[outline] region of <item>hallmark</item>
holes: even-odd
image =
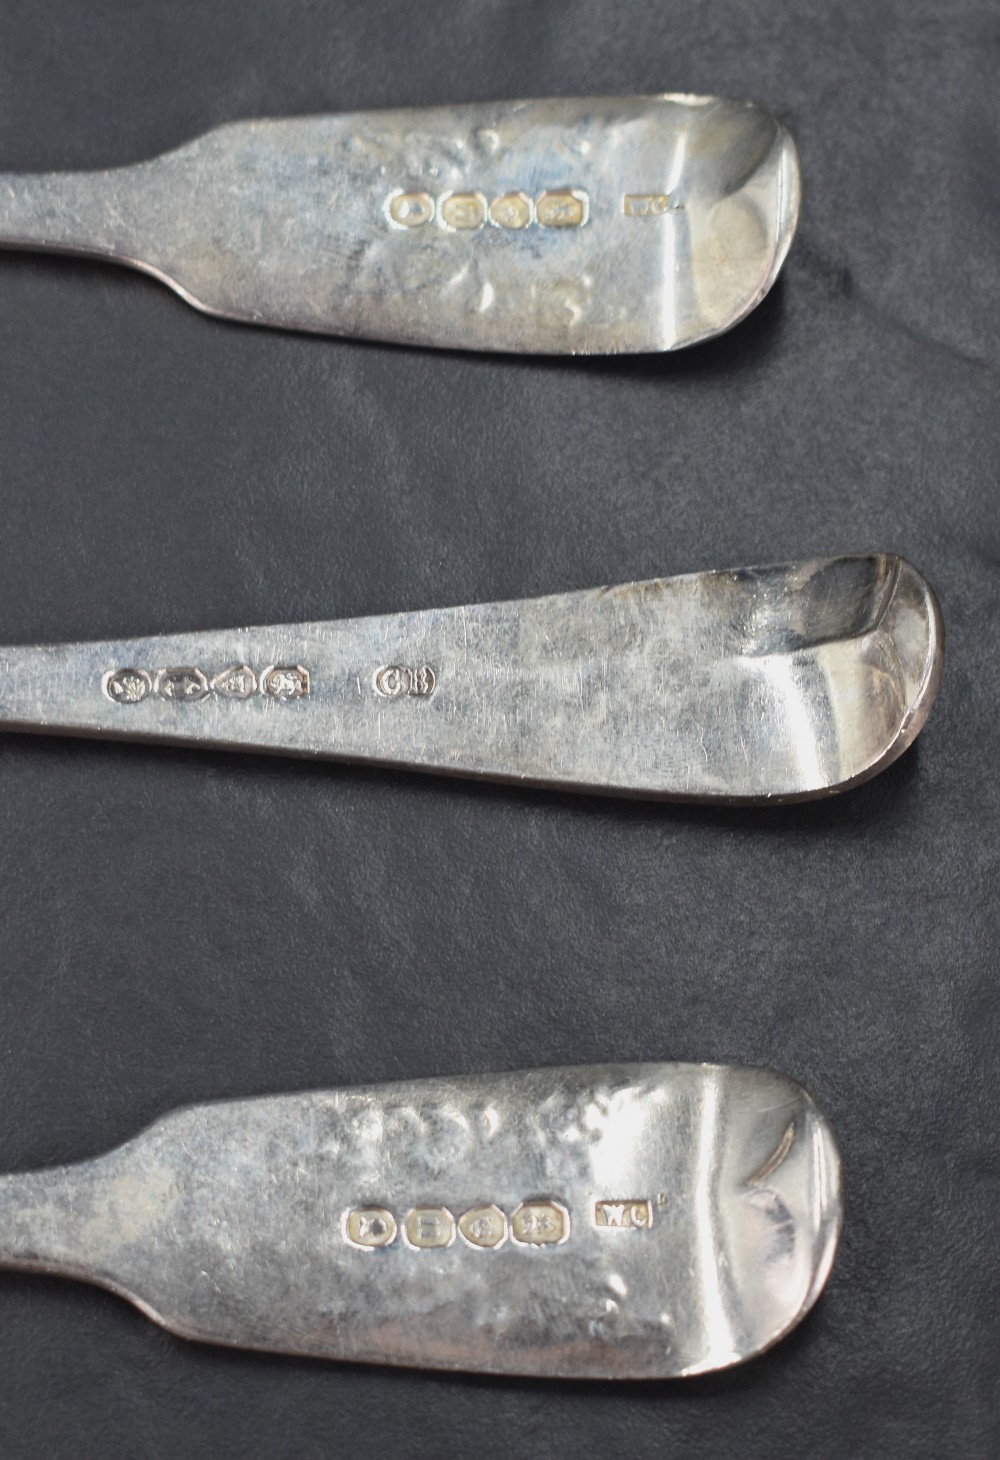
[[[537,1246],[561,1244],[568,1239],[570,1226],[569,1213],[560,1203],[549,1201],[523,1203],[516,1208],[511,1218],[511,1232],[513,1240],[518,1243]]]
[[[341,1232],[345,1241],[360,1248],[387,1248],[401,1235],[406,1246],[416,1249],[442,1249],[452,1246],[458,1233],[472,1248],[490,1250],[499,1247],[510,1237],[519,1245],[532,1247],[561,1245],[570,1235],[570,1213],[561,1203],[549,1200],[535,1200],[518,1205],[510,1218],[497,1205],[487,1204],[471,1207],[457,1218],[445,1206],[424,1206],[411,1208],[398,1219],[388,1209],[378,1206],[350,1208],[341,1218]]]
[[[389,199],[389,218],[398,226],[405,228],[419,227],[427,223],[433,218],[435,210],[435,200],[430,194],[421,191],[397,193]]]
[[[594,1220],[597,1227],[603,1229],[636,1230],[650,1229],[653,1222],[653,1204],[649,1199],[623,1201],[596,1201],[594,1209]]]
[[[483,194],[476,192],[453,192],[442,197],[438,203],[440,220],[447,227],[454,230],[473,230],[481,228],[486,222],[488,206],[487,200]]]
[[[297,665],[277,665],[269,667],[262,673],[260,682],[262,693],[277,700],[286,701],[304,698],[310,693],[310,676],[305,667]]]
[[[489,220],[498,227],[515,230],[523,229],[531,223],[533,218],[533,201],[522,191],[505,193],[492,201],[489,207]]]
[[[377,1207],[355,1209],[348,1213],[344,1225],[345,1235],[350,1242],[358,1246],[371,1248],[387,1246],[393,1242],[397,1233],[397,1225],[390,1211]]]
[[[651,194],[637,194],[625,194],[622,203],[622,210],[624,215],[629,217],[644,218],[660,217],[670,211],[671,205],[670,195],[661,193]]]
[[[279,701],[305,698],[310,692],[310,674],[302,665],[272,665],[257,675],[249,665],[240,663],[211,674],[196,666],[170,667],[153,673],[141,668],[129,667],[106,672],[102,679],[103,692],[117,705],[136,705],[150,696],[179,703],[195,703],[213,697],[236,700],[247,700],[257,693]],[[420,693],[432,692],[424,688]]]
[[[587,221],[589,210],[589,196],[582,191],[575,189],[559,189],[543,192],[537,199],[535,205],[536,220],[540,226],[552,228],[573,228],[582,227]]]
[[[163,670],[156,677],[155,692],[160,698],[190,702],[204,699],[210,692],[207,677],[200,669],[183,667]]]
[[[104,689],[109,698],[118,704],[133,704],[141,702],[152,692],[153,682],[147,671],[140,669],[124,668],[104,675]]]
[[[247,699],[258,689],[257,679],[251,668],[244,663],[224,670],[214,676],[211,682],[211,688],[215,693],[228,698]]]
[[[534,200],[524,191],[512,190],[489,200],[481,191],[450,191],[436,198],[422,190],[392,192],[386,202],[386,216],[394,227],[405,231],[421,229],[435,220],[445,232],[479,231],[489,223],[499,230],[520,231],[534,224],[543,228],[579,228],[588,223],[590,196],[581,189],[567,187],[543,191]]]
[[[477,1247],[494,1248],[502,1244],[507,1235],[507,1219],[502,1210],[494,1205],[487,1205],[471,1209],[462,1215],[458,1224],[461,1235],[472,1245]]]
[[[436,687],[436,676],[432,666],[426,665],[414,668],[398,665],[385,665],[376,670],[373,679],[373,686],[377,694],[385,698],[398,698],[404,696],[414,698],[428,698],[433,694]]]
[[[455,1238],[456,1223],[449,1209],[442,1207],[423,1207],[410,1210],[406,1215],[404,1223],[404,1232],[407,1243],[415,1248],[442,1248],[450,1246]]]

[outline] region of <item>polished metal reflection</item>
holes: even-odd
[[[814,1305],[832,1265],[842,1218],[839,1155],[830,1127],[808,1094],[790,1078],[766,1070],[687,1063],[596,1066],[400,1083],[194,1107],[174,1113],[108,1156],[73,1166],[0,1178],[0,1265],[83,1278],[130,1298],[152,1319],[189,1339],[343,1359],[548,1377],[627,1379],[693,1375],[740,1362],[779,1340]]]
[[[341,621],[205,632],[108,642],[0,649],[0,729],[175,742],[348,760],[547,786],[677,799],[757,802],[823,796],[869,778],[896,759],[919,733],[939,688],[943,633],[934,594],[916,569],[895,555],[875,554],[675,577],[533,599]]]
[[[770,289],[784,260],[797,224],[801,183],[795,146],[782,124],[751,103],[688,94],[606,99],[523,101],[247,122],[224,126],[161,158],[131,167],[82,174],[0,175],[0,246],[89,254],[133,265],[161,279],[201,311],[253,323],[450,348],[556,353],[613,353],[669,350],[717,335],[744,317]]]

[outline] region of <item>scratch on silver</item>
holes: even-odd
[[[757,1187],[763,1186],[769,1178],[778,1168],[790,1153],[795,1142],[795,1126],[793,1120],[788,1126],[775,1149],[757,1171],[747,1178],[747,1185]]]

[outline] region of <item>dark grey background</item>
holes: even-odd
[[[0,6],[0,170],[101,166],[146,158],[234,117],[499,97],[676,89],[755,97],[795,133],[807,182],[802,226],[780,283],[756,315],[723,340],[673,358],[585,362],[464,357],[273,333],[207,320],[140,275],[68,259],[0,255],[0,602],[3,637],[14,643],[337,616],[542,593],[649,575],[878,546],[910,556],[938,588],[949,634],[942,696],[916,749],[875,782],[830,804],[760,813],[653,807],[256,758],[10,737],[0,740],[0,1170],[96,1154],[178,1103],[381,1078],[605,1059],[704,1058],[776,1065],[808,1084],[836,1123],[846,1160],[848,1223],[826,1296],[795,1336],[742,1371],[675,1385],[577,1387],[354,1368],[195,1347],[170,1337],[113,1296],[53,1279],[0,1276],[0,1453],[5,1457],[519,1456],[988,1457],[999,1450],[1000,1286],[997,1252],[998,805],[1000,186],[1000,10],[995,2],[767,0],[318,3],[314,0],[5,0]]]

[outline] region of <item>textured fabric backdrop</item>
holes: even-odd
[[[305,0],[4,0],[0,5],[0,170],[93,167],[144,159],[228,119],[402,104],[671,89],[752,97],[779,114],[798,140],[806,183],[803,221],[780,283],[758,312],[726,338],[675,357],[583,362],[461,356],[267,332],[202,318],[149,278],[80,260],[0,255],[0,601],[4,640],[28,642],[351,615],[545,593],[641,576],[878,547],[907,554],[938,588],[948,630],[943,694],[917,747],[875,782],[827,804],[759,812],[651,806],[236,755],[15,737],[0,738],[0,1170],[97,1154],[179,1103],[358,1081],[605,1059],[710,1059],[774,1065],[808,1084],[835,1123],[845,1156],[847,1223],[826,1296],[789,1340],[743,1369],[696,1381],[618,1387],[495,1380],[335,1365],[197,1347],[167,1335],[113,1295],[54,1279],[0,1274],[0,1453],[5,1457],[551,1457],[990,1457],[1000,1450],[997,1106],[1000,474],[1000,14],[995,3],[586,0],[380,0],[354,5]]]

